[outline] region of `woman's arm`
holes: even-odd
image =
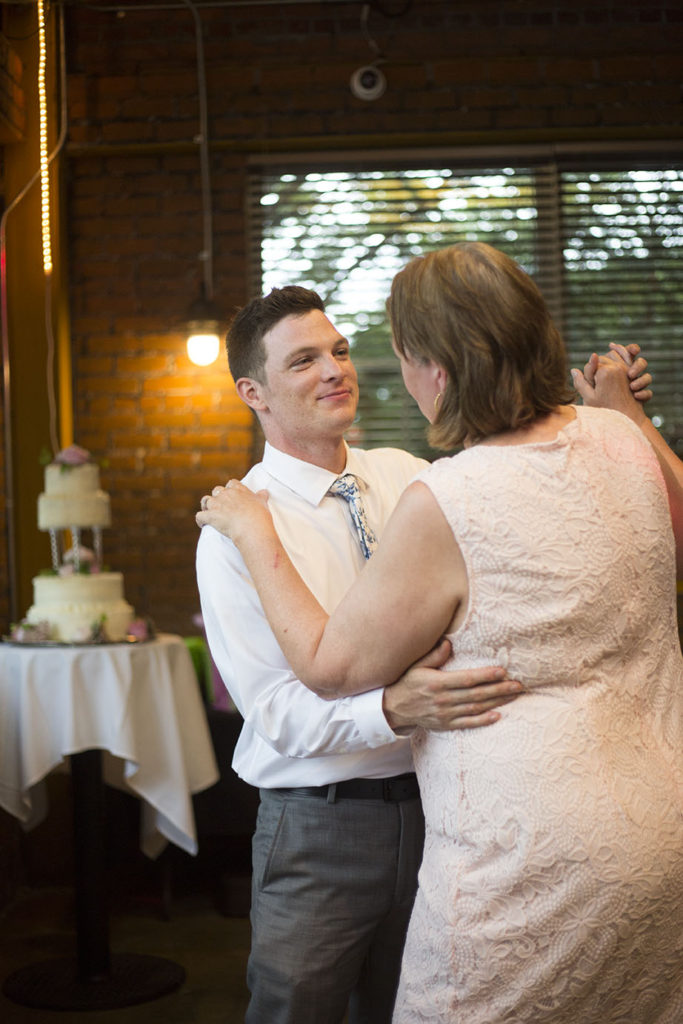
[[[610,408],[623,413],[637,424],[648,439],[658,458],[666,485],[676,546],[676,561],[678,576],[683,575],[683,463],[668,445],[645,413],[642,401],[637,401],[631,390],[629,380],[623,364],[610,358],[593,354],[582,373],[577,370],[572,370],[574,385],[586,405]]]
[[[467,595],[467,576],[462,556],[447,522],[429,488],[418,482],[407,488],[384,531],[381,543],[358,579],[330,618],[298,576],[275,531],[263,495],[256,495],[233,480],[227,488],[216,488],[197,517],[198,525],[211,525],[230,537],[238,547],[257,588],[268,619],[285,656],[300,679],[322,697],[333,698],[392,684],[407,667],[432,648],[450,625],[459,606]]]

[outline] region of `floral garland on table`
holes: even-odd
[[[34,623],[24,619],[17,623],[11,623],[10,632],[6,639],[13,643],[40,644],[50,644],[61,643],[54,639],[50,623],[45,620]],[[141,616],[134,619],[128,624],[126,639],[120,642],[127,643],[135,643],[153,640],[156,636],[156,628],[151,618]],[[106,615],[102,616],[92,624],[90,633],[77,641],[63,642],[67,645],[76,644],[104,644],[111,643],[106,633]]]
[[[15,643],[26,643],[31,644],[46,643],[52,641],[51,628],[49,622],[45,621],[41,621],[37,623],[31,623],[25,619],[17,623],[10,624],[10,633],[8,639]]]

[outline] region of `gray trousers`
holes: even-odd
[[[414,899],[424,840],[424,822],[419,799],[396,802],[345,798],[335,802],[289,790],[262,790],[253,848],[252,945],[246,976],[251,995],[245,1024],[340,1024],[348,1008],[350,1024],[390,1024],[406,931]]]

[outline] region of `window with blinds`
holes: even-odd
[[[329,317],[350,340],[360,380],[361,401],[350,441],[368,447],[397,445],[430,458],[435,455],[426,445],[424,420],[403,387],[398,363],[393,356],[384,305],[393,275],[414,256],[464,240],[482,240],[510,254],[537,280],[566,339],[569,366],[582,366],[593,349],[604,350],[609,342],[639,342],[655,376],[655,396],[648,410],[670,443],[683,445],[683,318],[680,313],[683,296],[683,161],[657,160],[560,160],[538,151],[523,161],[489,157],[462,167],[454,160],[432,159],[411,165],[394,160],[359,166],[260,166],[251,170],[249,200],[255,293],[294,282],[315,289],[324,299]]]

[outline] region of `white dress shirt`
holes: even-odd
[[[202,529],[197,551],[197,576],[204,624],[211,653],[244,723],[234,754],[233,768],[242,779],[255,786],[270,788],[320,785],[357,777],[388,777],[413,769],[409,741],[393,733],[382,711],[382,689],[337,701],[324,701],[304,686],[293,673],[273,635],[246,567],[233,543],[210,526]],[[300,461],[266,444],[263,461],[251,469],[242,482],[255,491],[266,488],[276,529],[292,561],[322,606],[331,613],[365,565],[346,501],[326,493],[336,475],[315,465]],[[346,471],[359,477],[369,524],[379,537],[403,489],[427,463],[399,449],[347,449]]]

